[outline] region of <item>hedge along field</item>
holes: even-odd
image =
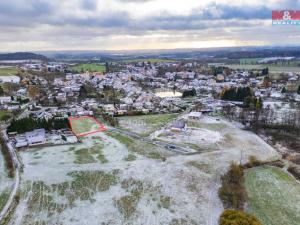
[[[258,167],[247,170],[245,176],[245,185],[248,197],[249,206],[247,211],[255,216],[265,225],[296,225],[300,224],[300,186],[295,179],[285,172],[278,168],[268,166],[264,167]]]

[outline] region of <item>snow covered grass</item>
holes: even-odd
[[[137,133],[138,134],[145,137],[148,136],[155,131],[165,126],[170,122],[177,117],[178,117],[178,114],[160,114],[156,115],[150,115],[134,116],[130,116],[122,117],[118,118],[120,128],[126,130]]]
[[[289,174],[278,168],[266,166],[267,167],[259,167],[250,169],[246,171],[246,177],[245,182],[249,203],[249,208],[247,211],[253,214],[265,225],[295,225],[300,224],[300,187],[298,182],[292,177]]]
[[[108,161],[103,154],[103,152],[102,150],[104,146],[103,144],[97,144],[89,148],[82,148],[75,151],[76,158],[75,163],[82,164],[90,163],[94,163],[97,162],[97,158],[101,163],[107,163]]]
[[[5,204],[8,199],[13,183],[13,179],[9,177],[9,176],[6,165],[5,164],[4,158],[1,151],[0,152],[0,209],[1,211]],[[1,145],[0,147],[1,149]]]
[[[146,157],[152,159],[159,159],[164,161],[166,158],[166,153],[168,156],[168,153],[166,152],[162,152],[161,149],[154,145],[140,141],[141,140],[134,139],[130,137],[125,136],[118,133],[112,132],[106,132],[107,135],[117,140],[121,143],[125,145],[130,152],[145,156]]]
[[[6,203],[9,197],[10,193],[10,189],[5,189],[7,190],[3,190],[0,195],[0,210],[2,210]]]
[[[83,138],[82,143],[69,146],[50,147],[25,151],[20,153],[22,159],[25,166],[22,177],[20,201],[10,223],[14,225],[49,224],[95,225],[102,224],[130,225],[151,224],[198,224],[217,225],[219,217],[223,210],[222,202],[218,199],[218,189],[220,185],[220,176],[225,173],[232,160],[238,163],[241,157],[240,148],[232,148],[231,144],[225,145],[217,151],[193,155],[177,155],[154,145],[112,132],[104,132]],[[236,127],[230,129],[243,134],[239,143],[243,142],[245,146],[242,160],[246,161],[251,154],[262,160],[279,157],[275,151],[253,134],[245,133]],[[248,143],[248,137],[257,144],[256,148]],[[107,159],[104,164],[98,157]]]

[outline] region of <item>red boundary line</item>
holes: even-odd
[[[106,131],[107,130],[103,124],[101,123],[95,118],[91,116],[82,116],[78,117],[71,117],[67,118],[69,119],[69,124],[73,133],[78,137],[82,137],[93,134],[100,132]],[[72,123],[72,121],[77,120],[82,120],[85,119],[92,119],[95,123],[99,125],[99,129],[98,130],[85,133],[78,134],[73,128]]]

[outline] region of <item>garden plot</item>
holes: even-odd
[[[300,187],[298,182],[290,175],[278,168],[272,167],[260,167],[247,170],[245,182],[249,202],[249,206],[247,211],[253,214],[265,225],[296,225],[300,224]]]
[[[78,136],[85,136],[96,133],[101,132],[106,130],[106,129],[103,124],[102,124],[93,117],[87,116],[83,116],[79,117],[70,117],[69,120],[72,131]]]
[[[165,126],[170,122],[177,117],[178,117],[178,114],[161,114],[157,115],[152,115],[134,116],[130,116],[122,117],[118,118],[120,128],[124,130],[130,131],[138,134],[142,136],[148,136],[152,133],[159,129],[160,129]]]
[[[81,144],[68,146],[50,147],[32,150],[20,153],[22,159],[25,166],[21,186],[20,202],[11,218],[10,224],[16,225],[41,224],[70,224],[78,225],[87,224],[91,225],[108,224],[120,225],[161,224],[173,225],[178,224],[200,224],[217,225],[219,216],[223,210],[222,204],[218,197],[218,189],[220,185],[220,177],[226,170],[232,161],[238,162],[240,158],[240,151],[228,147],[222,151],[187,156],[174,154],[153,145],[112,132],[102,132],[83,138]],[[245,148],[243,161],[251,155],[256,155],[258,159],[269,159],[278,157],[277,153],[263,141],[259,148],[254,151],[250,148]],[[258,142],[259,138],[253,134],[252,140]]]
[[[5,162],[2,154],[0,150],[0,211],[1,211],[9,197],[13,183],[13,179],[8,176],[8,172],[6,168]]]

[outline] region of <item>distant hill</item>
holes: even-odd
[[[0,54],[0,60],[38,60],[47,61],[48,59],[48,58],[42,55],[33,53],[25,52],[18,52],[16,53],[10,53]]]

